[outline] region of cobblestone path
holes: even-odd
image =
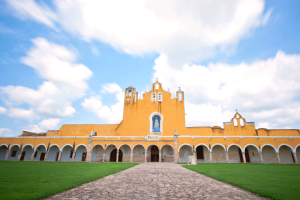
[[[50,199],[101,199],[219,199],[265,199],[240,188],[216,180],[189,170],[177,164],[169,163],[144,163],[120,172],[74,188],[60,193],[46,199]]]

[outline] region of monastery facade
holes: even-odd
[[[176,93],[176,97],[172,97],[171,93],[162,89],[162,84],[156,81],[149,92],[139,95],[133,87],[125,88],[123,120],[118,124],[65,124],[58,130],[50,130],[45,133],[34,133],[23,131],[19,137],[5,138],[0,138],[0,160],[47,161],[74,161],[97,162],[189,162],[192,157],[196,162],[251,163],[297,163],[300,158],[300,133],[298,129],[255,129],[255,122],[248,122],[237,112],[229,122],[223,122],[223,129],[219,126],[207,127],[185,127],[184,92],[179,89]]]

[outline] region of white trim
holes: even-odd
[[[183,144],[178,148],[178,152],[180,152],[180,148],[185,145],[190,146],[192,149],[193,147],[189,144],[185,143]]]
[[[92,151],[94,147],[98,145],[99,145],[104,149],[105,149],[103,145],[101,144],[96,144],[92,147]]]
[[[233,143],[234,144],[230,144],[227,148],[227,153],[229,149],[231,146],[236,146],[240,148],[243,154],[244,150],[245,149],[241,148],[242,147],[237,144]]]
[[[47,146],[44,144],[38,144],[34,149],[34,151],[36,151],[38,147],[42,145],[43,146],[45,147],[45,151],[47,151]]]
[[[147,150],[148,152],[148,148],[153,145],[156,146],[157,146],[157,148],[160,149],[158,146],[159,145],[153,144],[151,144],[147,146]]]
[[[7,149],[9,147],[5,144],[1,144],[0,147],[2,146],[6,146]]]
[[[195,146],[195,150],[196,150],[198,146],[205,146],[208,150],[209,152],[210,150],[209,146],[205,145],[207,144],[202,143],[200,144],[199,144]]]
[[[261,146],[261,153],[262,151],[264,146],[271,146],[275,151],[275,153],[278,153],[277,149],[272,145],[270,144],[265,144]]]
[[[165,146],[171,146],[174,152],[174,147],[172,145],[168,144],[165,144],[161,146],[160,150],[163,150],[161,149]]]
[[[254,146],[257,150],[259,154],[260,150],[259,149],[256,145],[252,144],[247,144],[246,146],[245,144],[244,151],[245,153],[246,147],[250,146]]]
[[[121,147],[125,145],[129,146],[130,150],[132,150],[130,145],[126,143],[122,144],[118,149],[119,151]]]
[[[158,102],[162,102],[162,93],[160,92],[159,91],[158,95],[157,99],[158,97]],[[159,95],[161,98],[159,100]]]
[[[115,146],[117,150],[118,148],[115,144],[111,143],[109,144],[105,147],[105,150],[111,145]]]
[[[75,151],[76,152],[78,147],[80,146],[84,146],[88,152],[88,149],[86,145],[84,144],[80,144],[76,146]]]
[[[63,152],[63,148],[67,146],[70,146],[73,150],[73,146],[70,144],[65,144],[61,149],[62,153]]]
[[[300,144],[298,144],[295,148],[295,152],[296,152],[298,147],[300,147]]]
[[[287,146],[291,149],[292,153],[293,153],[297,152],[295,151],[294,150],[290,145],[286,144],[282,144],[278,146],[278,153],[279,151],[281,146]]]
[[[213,147],[218,145],[223,147],[225,151],[226,152],[227,152],[225,146],[221,145],[223,144],[217,143],[213,145],[212,146],[210,150],[211,153],[213,148]]]
[[[18,144],[13,144],[11,147],[10,145],[9,152],[11,150],[13,146],[15,146],[15,145],[19,147],[20,150],[20,145]]]
[[[132,147],[132,150],[134,150],[134,148],[138,145],[140,145],[144,147],[144,150],[146,150],[145,146],[139,143],[135,145]]]
[[[29,144],[25,144],[22,148],[21,152],[22,151],[23,151],[25,147],[29,145],[30,146],[31,146],[33,150],[34,150],[34,149],[33,145]]]
[[[153,112],[150,116],[149,118],[150,124],[150,135],[152,132],[152,127],[153,129],[152,125],[153,127],[152,118],[154,115],[159,115],[161,119],[160,124],[160,131],[162,134],[163,130],[163,115],[161,113],[157,112]],[[162,137],[161,135],[160,137]],[[170,137],[169,135],[168,137]],[[172,137],[174,137],[173,135]]]
[[[57,146],[60,152],[61,150],[59,146],[60,145],[54,144],[52,144],[49,148],[49,149],[48,153],[50,151],[52,146]],[[47,150],[47,149],[46,148],[46,150]]]

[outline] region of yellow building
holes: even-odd
[[[0,160],[49,161],[75,161],[98,162],[189,162],[193,161],[200,162],[229,162],[274,163],[297,163],[300,158],[300,134],[298,129],[256,129],[254,122],[248,122],[237,111],[230,122],[224,122],[224,129],[219,126],[209,127],[185,127],[184,91],[178,90],[174,98],[171,93],[163,90],[161,83],[155,81],[150,92],[139,95],[133,87],[125,88],[123,120],[118,124],[103,125],[99,124],[65,124],[58,130],[51,130],[40,134],[23,131],[19,137],[9,138],[0,138]]]

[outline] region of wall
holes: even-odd
[[[123,145],[120,149],[123,153],[123,158],[122,162],[130,162],[131,151],[129,146],[127,145]]]
[[[161,161],[164,162],[174,162],[174,156],[173,147],[168,145],[166,145],[162,147],[161,154],[162,154],[161,157]]]
[[[72,158],[70,158],[71,151],[73,150],[73,147],[69,146],[65,146],[62,151],[61,160],[62,161],[72,161]]]
[[[213,147],[212,152],[212,162],[222,163],[226,163],[226,157],[224,148],[218,145],[217,145]]]
[[[7,148],[5,146],[1,146],[0,149],[0,160],[5,160],[5,157],[7,152]]]
[[[92,156],[91,161],[94,162],[103,162],[103,154],[104,150],[102,146],[100,145],[96,145],[92,150]]]
[[[293,159],[292,155],[293,157],[291,149],[287,146],[281,146],[279,150],[279,152],[281,163],[286,164],[290,164],[294,163]]]
[[[253,146],[249,146],[245,147],[249,150],[248,151],[250,159],[250,162],[253,163],[260,163],[260,156],[257,149]]]
[[[86,154],[87,150],[86,147],[81,145],[82,146],[79,146],[76,150],[76,154],[74,160],[75,161],[82,161],[82,155],[85,151]]]
[[[278,163],[278,161],[275,150],[272,147],[268,146],[264,146],[262,150],[262,154],[264,163]]]
[[[239,147],[237,146],[231,146],[228,151],[229,161],[231,163],[240,163]]]
[[[138,145],[134,147],[133,152],[133,162],[145,162],[145,150],[143,146],[142,145]]]
[[[31,146],[28,145],[22,150],[26,152],[25,154],[24,161],[30,161],[31,159],[31,155],[32,157],[33,150]]]

